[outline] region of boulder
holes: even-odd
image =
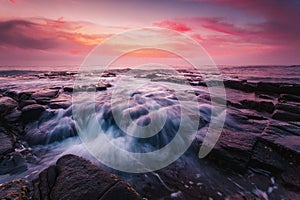
[[[34,189],[33,198],[38,200],[41,199],[53,199],[51,200],[63,199],[82,200],[80,199],[93,200],[98,200],[121,199],[136,200],[141,199],[140,195],[129,185],[121,180],[115,175],[102,170],[88,161],[75,155],[65,155],[58,160],[55,166],[51,166],[40,173],[38,178],[33,181]]]
[[[31,199],[30,192],[30,184],[27,180],[21,179],[16,179],[12,181],[7,183],[5,183],[0,185],[0,199],[11,200],[15,199],[16,200],[29,200]]]
[[[16,108],[17,108],[18,104],[15,100],[9,97],[1,97],[0,100],[0,116],[4,116],[10,113]]]
[[[41,105],[37,104],[30,104],[32,105],[28,105],[23,108],[22,108],[21,112],[22,110],[22,117],[25,122],[33,121],[34,120],[38,119],[43,111],[45,111],[45,107]]]

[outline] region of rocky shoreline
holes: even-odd
[[[121,180],[117,176],[103,170],[82,158],[72,155],[67,155],[58,159],[55,165],[49,166],[32,180],[25,177],[6,183],[1,183],[0,198],[5,199],[140,199],[144,197],[150,199],[300,199],[300,177],[298,173],[300,165],[300,84],[261,82],[252,83],[244,80],[224,80],[227,93],[227,116],[224,128],[218,142],[211,153],[202,161],[196,157],[203,138],[198,135],[190,148],[183,157],[171,165],[154,173],[133,175],[116,172],[122,179],[126,179],[132,186]],[[77,74],[64,72],[48,73],[23,77],[4,77],[8,80],[21,79],[53,81],[58,81],[50,86],[41,85],[37,88],[19,88],[14,84],[0,88],[0,176],[25,172],[38,158],[32,151],[37,145],[46,145],[77,136],[77,132],[72,117],[72,92],[82,90],[102,92],[114,86],[109,81],[125,71],[112,71],[103,75],[104,81],[97,85],[88,85],[81,88],[73,88],[71,84]],[[206,84],[198,73],[182,70],[180,72],[186,82],[195,87],[205,88]],[[149,78],[154,82],[160,81],[181,82],[180,78],[165,74],[159,77],[152,74],[136,75],[141,78]],[[200,103],[208,103],[211,97],[205,92],[195,92]],[[59,115],[61,109],[64,121],[59,124],[46,123]],[[71,80],[64,85],[60,85],[62,80]],[[218,180],[209,181],[210,176]],[[194,169],[200,167],[200,172]]]

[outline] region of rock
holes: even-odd
[[[30,104],[32,105],[28,105],[23,108],[22,108],[21,112],[22,110],[22,117],[25,122],[33,121],[34,120],[38,119],[43,111],[45,111],[45,107],[41,105],[37,104]]]
[[[232,132],[224,129],[217,143],[209,155],[209,158],[215,161],[219,164],[223,166],[225,165],[226,166],[240,171],[244,171],[248,168],[248,163],[251,159],[252,149],[256,141],[256,136],[251,134],[246,133]]]
[[[24,99],[29,99],[31,97],[32,93],[31,91],[24,91],[12,90],[8,90],[10,91],[6,91],[5,94],[5,95],[10,97],[17,101]]]
[[[116,77],[116,74],[112,72],[103,72],[101,75],[101,77]]]
[[[245,81],[237,80],[225,80],[224,82],[224,86],[230,88],[243,91],[246,92],[253,92],[255,88],[255,86],[250,84]]]
[[[253,154],[251,162],[254,166],[261,168],[266,169],[273,172],[283,171],[287,171],[291,170],[295,166],[299,166],[300,162],[300,136],[293,132],[298,131],[300,127],[295,127],[295,125],[286,123],[276,124],[276,122],[271,122],[266,128],[263,133],[263,134],[258,137],[258,141],[255,146],[253,150]]]
[[[15,199],[16,200],[27,200],[31,199],[30,192],[30,185],[28,181],[23,179],[16,179],[11,182],[0,185],[0,199],[11,200]]]
[[[280,92],[279,86],[280,88],[280,83],[274,83],[262,82],[258,82],[257,84],[256,91],[257,91],[270,94],[279,94]]]
[[[283,93],[290,94],[300,96],[300,85],[296,84],[288,85],[284,84],[281,84],[279,87],[279,88],[282,94]],[[299,98],[298,96],[298,100],[299,102]]]
[[[52,98],[53,98],[57,97],[59,90],[51,89],[47,89],[49,90],[44,90],[36,92],[30,97],[38,102],[38,103],[43,104],[48,104]]]
[[[43,145],[48,144],[66,139],[72,137],[77,136],[77,132],[74,121],[73,121],[71,117],[67,116],[63,117],[58,120],[57,119],[58,115],[62,116],[62,111],[60,110],[61,111],[53,112],[45,111],[40,117],[38,121],[35,121],[26,125],[24,129],[25,134],[24,138],[31,146],[36,145]]]
[[[2,158],[5,154],[13,151],[13,140],[11,136],[9,135],[8,134],[5,130],[1,128],[0,131],[0,159],[1,161],[1,156]]]
[[[298,114],[293,113],[281,110],[275,110],[272,116],[272,120],[273,119],[284,121],[300,121],[300,115]]]
[[[73,87],[65,87],[63,88],[64,92],[73,92]]]
[[[38,103],[34,100],[21,100],[19,104],[20,109],[21,109],[26,106],[29,105]]]
[[[13,153],[8,154],[1,160],[0,165],[0,175],[6,174],[10,173],[11,174],[22,172],[26,170],[27,170],[27,165],[25,159],[21,154],[17,152],[13,152]]]
[[[71,106],[71,103],[67,101],[63,101],[61,102],[51,102],[49,106],[49,107],[53,109],[57,109],[61,108],[66,109]]]
[[[258,101],[248,100],[242,100],[240,103],[245,106],[251,109],[252,109],[256,110],[260,112],[264,111],[265,112],[272,113],[274,110],[274,104],[272,102],[264,101],[256,102]]]
[[[0,100],[0,116],[4,116],[10,113],[16,108],[17,108],[18,104],[15,100],[9,97],[1,97]]]
[[[20,110],[16,110],[16,108],[13,112],[5,116],[4,118],[6,121],[7,122],[12,123],[17,121],[21,119],[22,113]]]
[[[72,155],[67,155],[62,157],[57,161],[55,166],[51,166],[40,173],[38,178],[33,181],[34,187],[34,191],[33,198],[38,200],[41,199],[50,199],[54,200],[59,199],[66,199],[79,200],[84,199],[88,200],[123,199],[129,199],[136,200],[141,198],[137,192],[130,186],[126,183],[122,181],[115,175],[102,170],[85,159]]]
[[[300,102],[300,96],[293,95],[289,94],[281,94],[278,99],[280,101],[289,101]]]
[[[297,114],[299,114],[300,116],[300,106],[296,104],[284,103],[278,103],[277,105],[276,103],[275,109],[277,110],[281,110],[294,113]]]

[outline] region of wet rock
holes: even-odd
[[[34,100],[21,100],[19,104],[19,106],[21,109],[26,106],[29,105],[38,103]]]
[[[258,137],[258,141],[255,146],[253,150],[253,154],[251,163],[258,167],[266,169],[273,172],[283,171],[287,171],[291,169],[295,166],[299,166],[300,152],[300,136],[296,134],[300,127],[290,124],[286,123],[276,124],[276,122],[271,122],[265,130],[262,135]]]
[[[300,167],[295,167],[286,171],[281,174],[281,178],[286,186],[297,191],[298,190],[299,192],[300,188],[300,175],[299,173]]]
[[[71,102],[65,101],[61,101],[63,102],[51,102],[49,106],[49,107],[53,109],[57,109],[61,108],[66,109],[71,106]]]
[[[226,166],[240,171],[244,171],[248,168],[248,163],[251,159],[252,149],[256,141],[256,136],[251,134],[245,133],[232,132],[224,129],[217,143],[210,154],[209,153],[209,158],[215,161],[219,164],[223,166]]]
[[[66,117],[62,118],[59,120],[57,120],[57,115],[54,113],[45,111],[38,121],[33,122],[26,125],[24,129],[25,133],[25,137],[24,138],[31,146],[36,145],[43,145],[48,144],[66,139],[72,137],[77,136],[77,130],[76,130],[74,121],[70,117]]]
[[[281,84],[279,87],[279,88],[281,92],[281,93],[292,94],[290,95],[295,95],[299,96],[300,94],[300,85],[296,84],[287,85],[285,84]],[[299,102],[299,98],[298,96],[298,100]]]
[[[31,199],[30,192],[30,184],[27,180],[21,179],[16,179],[11,182],[0,185],[0,199],[11,200],[27,200]]]
[[[278,103],[277,105],[276,103],[275,109],[277,110],[281,110],[294,113],[297,114],[299,114],[300,116],[300,106],[296,104],[286,103]]]
[[[275,93],[279,94],[280,92],[280,88],[279,90],[280,84],[281,83],[274,83],[262,82],[258,82],[257,84],[256,91],[262,92],[264,93],[273,94]]]
[[[112,72],[103,72],[101,75],[101,77],[116,77],[116,74]]]
[[[281,94],[278,99],[280,101],[289,101],[300,102],[300,96],[293,95],[289,94]]]
[[[235,80],[225,80],[224,82],[224,86],[230,88],[243,91],[246,92],[253,92],[255,88],[255,86],[251,84],[247,83],[247,81]]]
[[[272,116],[272,120],[273,119],[284,121],[300,121],[300,115],[295,113],[285,111],[281,110],[275,110]]]
[[[34,120],[38,119],[43,111],[45,111],[45,107],[41,105],[37,104],[30,104],[32,105],[28,105],[23,108],[22,108],[21,112],[22,110],[22,117],[25,122],[33,121]]]
[[[13,99],[9,97],[1,97],[0,100],[0,116],[4,116],[12,112],[18,105],[18,103]]]
[[[49,89],[47,90],[40,91],[33,93],[35,94],[32,94],[31,98],[37,101],[38,103],[43,104],[48,104],[52,98],[53,98],[57,97],[59,90]]]
[[[65,87],[63,88],[64,92],[73,92],[73,87]]]
[[[272,113],[274,110],[274,104],[272,102],[264,101],[256,102],[258,101],[248,100],[243,100],[242,99],[241,104],[251,109],[253,109],[261,112],[265,112]]]
[[[0,145],[1,143],[0,148],[0,160],[1,158],[1,157],[5,155],[6,153],[14,151],[13,150],[13,140],[11,136],[9,135],[8,134],[3,128],[0,128]]]
[[[57,161],[55,166],[51,166],[40,173],[39,177],[33,181],[34,187],[34,192],[33,199],[50,199],[54,200],[59,199],[68,199],[79,200],[84,199],[88,200],[121,199],[141,199],[138,193],[130,186],[126,183],[120,180],[117,176],[102,170],[85,159],[72,155],[67,155],[62,157]]]
[[[22,115],[22,112],[19,110],[15,109],[13,112],[5,116],[4,118],[6,121],[7,122],[12,123],[20,120]]]
[[[29,99],[31,97],[32,93],[33,92],[27,91],[23,91],[13,90],[9,90],[4,93],[7,96],[12,98],[17,101],[24,99]]]
[[[0,163],[0,175],[6,174],[10,173],[11,174],[22,172],[26,170],[27,169],[27,165],[25,161],[25,159],[21,154],[17,152],[12,152],[14,153],[10,153],[4,156]]]

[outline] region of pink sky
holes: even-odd
[[[217,65],[264,65],[268,64],[281,65],[300,64],[300,59],[300,2],[296,0],[285,1],[281,0],[254,0],[250,1],[232,0],[154,0],[150,1],[140,0],[99,1],[95,0],[70,0],[62,1],[54,0],[50,2],[33,0],[0,0],[0,65],[80,65],[90,51],[104,40],[114,35],[133,28],[139,28],[152,26],[172,29],[180,32],[194,39],[206,49]],[[144,57],[158,56],[153,52],[148,55],[138,54],[137,58]]]

